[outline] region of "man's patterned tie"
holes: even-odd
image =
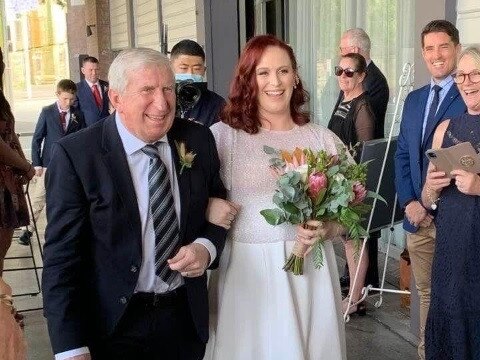
[[[179,229],[171,187],[167,169],[165,165],[159,156],[157,146],[150,144],[141,149],[150,158],[149,165],[148,181],[149,191],[149,208],[153,223],[155,236],[155,269],[156,273],[161,279],[167,283],[171,283],[175,274],[168,266],[167,260],[173,256],[179,244]]]

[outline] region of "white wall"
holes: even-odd
[[[457,0],[457,27],[460,33],[460,38],[463,48],[471,45],[480,45],[480,0]]]

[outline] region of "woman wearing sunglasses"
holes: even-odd
[[[375,118],[367,95],[363,88],[363,82],[365,78],[367,65],[364,57],[357,53],[349,53],[342,56],[339,63],[334,72],[337,77],[340,89],[343,94],[343,98],[333,111],[328,127],[332,131],[349,147],[356,145],[357,143],[373,139],[375,131]],[[360,315],[364,315],[366,311],[365,303],[356,304],[361,296],[361,290],[365,281],[366,274],[368,266],[368,251],[365,251],[361,259],[356,259],[354,245],[352,241],[348,240],[344,242],[350,278],[350,293],[344,300],[342,304],[344,314],[348,307],[348,302],[351,298],[351,305],[348,312],[349,314],[356,313]],[[357,266],[360,267],[357,281],[354,288],[353,282]],[[358,147],[357,154],[360,154]]]

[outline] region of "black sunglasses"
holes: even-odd
[[[348,68],[344,69],[339,66],[335,66],[334,70],[334,74],[337,76],[341,76],[344,72],[347,77],[352,78],[355,72],[357,72],[358,71],[350,68]]]

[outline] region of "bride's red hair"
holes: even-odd
[[[258,115],[258,107],[257,96],[258,94],[255,70],[266,48],[270,46],[278,47],[286,51],[291,61],[295,76],[298,76],[298,68],[294,53],[291,47],[282,41],[271,35],[262,35],[254,37],[248,41],[240,56],[235,70],[233,79],[230,85],[230,90],[227,103],[221,114],[221,118],[223,122],[236,129],[240,129],[248,133],[253,134],[257,133],[261,125]],[[302,81],[298,78],[298,82],[293,90],[292,96],[290,102],[290,112],[293,120],[297,125],[302,125],[310,121],[308,112],[302,110],[302,106],[309,101],[309,96],[307,91],[303,87]]]

